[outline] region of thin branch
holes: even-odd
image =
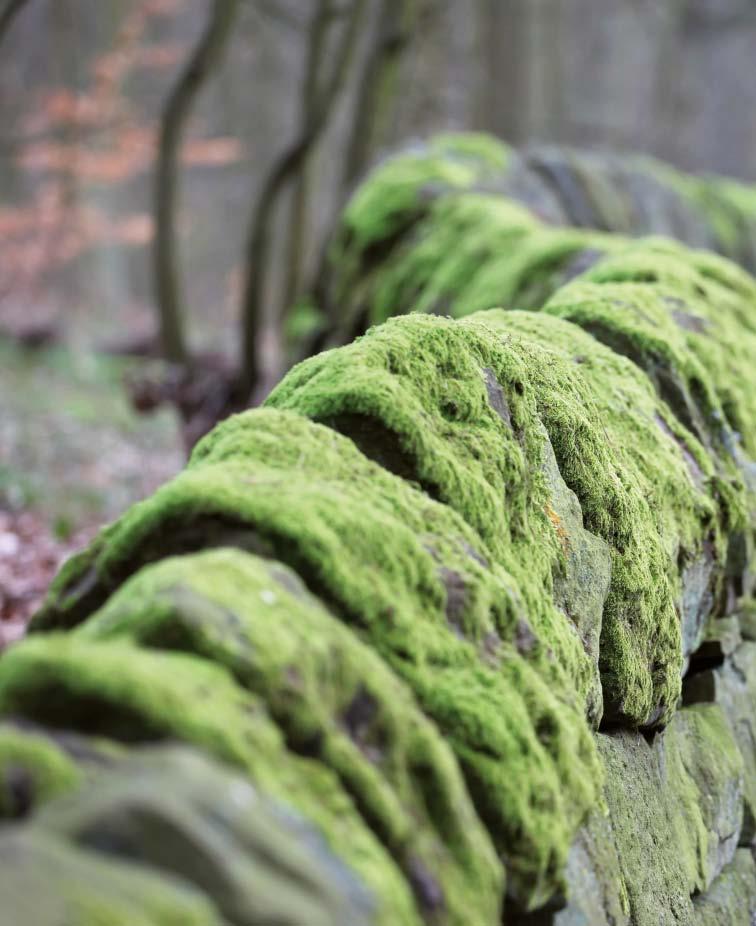
[[[17,15],[23,8],[27,4],[28,0],[8,0],[4,7],[0,13],[0,44],[2,43],[11,27]]]
[[[304,161],[325,127],[347,76],[367,0],[355,0],[341,40],[334,56],[335,65],[329,79],[300,135],[273,166],[264,183],[250,224],[245,253],[246,276],[242,300],[242,351],[240,361],[240,390],[248,396],[254,387],[259,387],[261,376],[258,342],[263,319],[262,305],[270,246],[270,226],[274,208],[279,195]]]
[[[182,316],[182,299],[178,265],[175,225],[175,218],[178,195],[178,157],[184,126],[197,96],[207,78],[221,59],[234,22],[238,7],[238,0],[213,0],[213,6],[204,31],[168,99],[162,116],[154,192],[155,245],[153,251],[153,269],[163,351],[166,359],[175,362],[186,362],[188,356]]]
[[[347,148],[343,185],[345,190],[349,190],[366,169],[377,148],[386,141],[397,89],[399,67],[404,52],[411,43],[418,16],[418,0],[382,0],[373,44],[369,51],[358,91],[351,134]]]
[[[311,188],[311,156],[305,156],[293,191],[288,229],[288,252],[286,256],[287,271],[282,302],[282,313],[291,306],[301,293],[304,268],[305,245],[309,220],[309,203]],[[331,19],[328,0],[321,0],[311,26],[307,52],[307,58],[301,96],[301,108],[302,124],[307,124],[312,120],[315,106],[317,105],[328,30]],[[314,155],[316,146],[312,146]]]

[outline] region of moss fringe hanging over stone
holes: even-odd
[[[37,616],[36,629],[80,622],[92,602],[102,600],[141,565],[172,552],[184,552],[194,544],[240,546],[287,562],[340,618],[356,628],[411,687],[426,712],[442,727],[463,766],[474,800],[510,870],[513,886],[535,899],[552,893],[572,835],[599,792],[600,774],[580,694],[590,683],[591,665],[570,622],[552,608],[531,611],[514,578],[495,562],[484,541],[454,512],[365,458],[350,440],[292,413],[271,410],[246,413],[230,419],[199,444],[186,471],[105,531],[89,553],[60,574],[47,608]],[[542,511],[542,526],[556,555],[557,535]],[[534,605],[547,598],[532,584]]]
[[[417,707],[409,691],[376,654],[330,614],[307,591],[295,573],[278,563],[235,550],[223,550],[165,560],[140,572],[112,596],[104,608],[79,628],[76,635],[91,640],[126,638],[143,646],[191,652],[226,667],[242,686],[260,696],[281,729],[289,748],[329,766],[414,888],[421,908],[427,912],[446,911],[444,921],[462,923],[467,915],[482,923],[495,922],[500,906],[501,872],[493,848],[473,809],[451,751]]]
[[[610,720],[650,726],[668,721],[678,697],[683,656],[678,613],[682,596],[681,565],[704,562],[705,581],[685,620],[694,623],[690,645],[694,646],[721,581],[727,537],[721,530],[711,463],[696,439],[685,431],[656,396],[647,378],[630,363],[571,325],[527,313],[490,312],[459,323],[421,316],[398,319],[373,331],[354,344],[319,356],[295,369],[271,395],[269,403],[299,411],[352,437],[369,456],[420,484],[430,494],[455,508],[484,538],[499,563],[516,577],[531,619],[543,614],[536,625],[580,688],[580,673],[563,632],[569,623],[554,618],[552,575],[559,570],[560,530],[544,475],[544,427],[562,475],[581,503],[588,530],[605,540],[612,552],[612,581],[602,627],[602,675]]]
[[[177,653],[155,653],[121,641],[94,642],[76,637],[53,634],[25,641],[3,656],[0,675],[0,715],[22,716],[57,729],[71,729],[139,744],[175,738],[197,745],[216,757],[244,771],[263,792],[286,802],[319,827],[331,847],[349,846],[349,863],[384,905],[380,922],[420,923],[407,882],[360,816],[336,776],[321,763],[288,753],[279,732],[259,697],[239,687],[222,667],[194,656]]]
[[[737,457],[739,444],[752,459],[756,454],[756,284],[749,276],[716,256],[690,251],[671,241],[641,242],[597,263],[587,272],[557,292],[546,305],[544,310],[573,321],[620,353],[625,354],[642,367],[683,424],[722,456]]]

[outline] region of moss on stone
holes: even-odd
[[[524,207],[506,198],[479,191],[455,191],[436,197],[403,237],[380,255],[354,248],[349,259],[332,257],[329,284],[338,313],[333,340],[339,344],[355,331],[411,311],[458,317],[495,306],[514,304],[524,308],[538,307],[570,276],[579,271],[585,263],[622,246],[622,239],[580,229],[557,229],[545,227]]]
[[[78,787],[82,781],[82,773],[75,763],[65,751],[42,732],[1,723],[0,728],[0,818],[13,818],[24,815],[35,805]]]
[[[195,744],[221,760],[243,769],[265,792],[292,806],[319,828],[336,855],[349,848],[348,862],[383,904],[381,922],[419,923],[410,889],[393,862],[361,818],[336,777],[320,763],[290,754],[260,698],[238,686],[224,669],[198,657],[173,653],[152,653],[122,641],[94,642],[67,635],[49,635],[24,641],[5,654],[0,664],[0,715],[22,716],[49,726],[110,737],[127,742],[151,742],[176,739]]]
[[[455,508],[481,534],[497,559],[515,577],[534,624],[568,668],[579,691],[582,683],[564,636],[564,624],[553,618],[548,576],[553,572],[560,538],[548,516],[549,495],[541,478],[544,424],[563,477],[580,500],[588,529],[606,540],[613,549],[614,567],[602,632],[602,675],[613,718],[639,724],[663,722],[670,716],[678,696],[682,653],[675,603],[680,594],[679,564],[702,553],[704,541],[713,543],[717,563],[725,556],[717,541],[717,501],[702,483],[712,475],[710,462],[695,438],[682,432],[641,372],[574,326],[532,314],[493,311],[459,322],[416,316],[390,322],[349,347],[314,358],[291,372],[270,398],[271,404],[291,408],[343,430],[379,462],[417,481],[429,492]]]
[[[705,892],[735,854],[742,811],[739,801],[743,770],[742,761],[718,706],[701,706],[678,712],[658,744],[650,747],[640,738],[627,734],[600,738],[601,755],[607,767],[606,796],[614,839],[617,846],[622,882],[627,890],[631,921],[639,926],[656,926],[662,915],[683,923],[691,922],[691,895]]]
[[[756,283],[738,267],[716,255],[689,250],[670,241],[652,240],[640,242],[595,264],[585,274],[555,294],[543,310],[570,320],[636,363],[647,375],[680,423],[693,432],[706,449],[715,465],[714,485],[721,512],[723,529],[729,536],[728,595],[733,598],[751,593],[753,578],[753,520],[756,515],[756,469],[752,461],[756,450],[756,377],[753,359],[756,354]]]
[[[706,443],[713,443],[720,451],[740,440],[748,455],[756,456],[756,367],[752,359],[756,353],[756,283],[742,271],[717,256],[693,252],[669,241],[641,242],[603,260],[553,296],[544,310],[575,322],[639,364],[647,372],[683,423]]]
[[[748,640],[738,643],[736,638],[730,640],[727,649],[734,648],[720,664],[700,671],[686,679],[684,689],[684,703],[698,704],[714,702],[722,709],[724,716],[743,757],[745,772],[743,790],[744,816],[741,845],[756,843],[756,719],[754,715],[754,705],[756,701],[756,643]]]
[[[458,316],[495,306],[538,307],[560,284],[564,269],[583,252],[613,251],[624,245],[622,235],[666,234],[694,247],[712,248],[744,265],[756,268],[756,194],[752,187],[715,177],[694,177],[650,157],[610,155],[555,147],[539,147],[519,153],[505,149],[492,137],[463,134],[436,138],[387,160],[363,180],[343,212],[332,243],[326,274],[319,291],[329,315],[330,343],[343,343],[370,325],[409,311],[431,311]],[[576,226],[572,228],[544,228],[537,216],[550,225]]]
[[[597,737],[605,769],[605,810],[596,810],[571,849],[567,869],[568,905],[554,917],[554,926],[576,926],[580,923],[610,921],[620,926],[657,926],[661,923],[697,926],[701,923],[740,923],[740,919],[726,919],[726,911],[734,909],[720,879],[728,879],[734,865],[744,874],[737,847],[742,817],[743,760],[730,733],[727,720],[718,705],[702,705],[677,711],[669,727],[651,742],[639,734],[623,731]],[[754,888],[746,883],[732,885],[736,897],[746,899]],[[717,915],[714,919],[698,920],[698,910]]]
[[[487,189],[500,181],[510,157],[509,149],[488,135],[464,134],[443,135],[393,156],[373,170],[355,192],[343,212],[329,248],[326,274],[319,287],[318,300],[328,319],[326,341],[343,343],[385,317],[414,309],[419,298],[430,311],[441,311],[455,297],[456,277],[464,274],[482,247],[487,252],[539,224],[527,208],[499,197],[479,195],[474,191]],[[443,258],[456,255],[455,266],[444,267]],[[439,278],[429,279],[434,270]],[[475,220],[479,213],[485,222]]]
[[[266,923],[306,924],[310,926],[370,926],[381,906],[350,867],[329,848],[319,832],[288,805],[283,805],[250,783],[245,774],[215,761],[202,751],[179,744],[132,748],[126,757],[105,767],[81,790],[63,799],[50,802],[24,826],[28,832],[48,834],[76,851],[85,850],[96,860],[115,854],[124,880],[130,868],[161,873],[167,882],[201,894],[226,922],[240,926],[256,926]]]
[[[568,674],[570,686],[591,703],[590,713],[600,718],[593,676],[572,622],[556,611],[553,602],[552,576],[563,572],[565,550],[550,505],[553,497],[544,472],[546,437],[532,396],[522,397],[522,387],[528,376],[525,364],[484,327],[415,315],[378,327],[356,343],[305,362],[289,374],[267,401],[272,406],[291,409],[331,426],[352,438],[367,455],[395,473],[420,484],[428,494],[452,507],[477,532],[496,561],[512,577],[528,621]]]
[[[719,530],[717,496],[711,486],[712,464],[694,437],[680,428],[641,371],[573,325],[532,313],[494,311],[477,316],[520,349],[529,371],[529,380],[564,479],[580,500],[587,527],[610,543],[613,561],[611,587],[604,612],[600,661],[607,712],[617,722],[646,725],[668,721],[679,695],[682,658],[681,630],[677,607],[682,595],[681,566],[704,556],[712,561],[704,591],[718,588],[726,555],[726,539]]]
[[[507,162],[509,148],[491,136],[471,133],[437,135],[426,143],[406,150],[386,160],[373,170],[366,181],[360,185],[345,208],[342,219],[344,232],[358,249],[363,249],[389,237],[424,210],[430,199],[441,191],[469,188],[502,170]]]
[[[451,751],[417,707],[409,691],[374,652],[332,616],[308,593],[296,575],[281,564],[229,549],[162,561],[141,571],[112,596],[104,608],[78,629],[77,635],[96,640],[126,637],[142,645],[193,652],[227,668],[245,688],[260,694],[291,747],[333,769],[365,818],[414,886],[420,908],[441,922],[497,923],[501,902],[504,875],[487,835],[474,812]]]
[[[752,851],[748,849],[740,849],[736,853],[732,863],[725,868],[706,893],[693,898],[693,911],[692,926],[733,926],[745,917],[749,915],[753,921],[753,912],[756,908],[756,860]]]
[[[508,200],[476,192],[466,192],[437,198],[424,217],[415,223],[412,233],[388,255],[373,275],[363,276],[360,286],[362,297],[369,303],[368,324],[380,323],[390,316],[410,311],[457,315],[467,314],[476,299],[484,298],[473,280],[491,258],[518,251],[521,240],[538,228],[538,222],[526,209]],[[501,286],[506,287],[509,281],[502,272]],[[496,300],[481,307],[489,308]]]
[[[76,581],[85,590],[87,608],[76,608],[76,592],[57,582],[47,607],[37,618],[36,628],[82,621],[96,598],[101,601],[143,563],[196,546],[241,546],[290,564],[338,617],[355,627],[412,688],[423,707],[445,732],[463,762],[468,784],[517,887],[533,903],[552,892],[572,835],[597,793],[599,773],[589,732],[574,686],[591,678],[591,667],[569,622],[553,610],[539,616],[554,619],[553,637],[544,637],[515,581],[495,560],[482,539],[456,513],[365,458],[349,439],[296,415],[271,409],[236,416],[219,427],[198,446],[187,470],[149,500],[133,508],[94,545],[92,560]],[[586,674],[573,683],[566,662],[556,659],[559,642]],[[533,604],[546,600],[541,589]]]

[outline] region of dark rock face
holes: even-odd
[[[293,369],[260,409],[228,419],[198,445],[184,473],[111,525],[60,573],[27,638],[0,658],[0,918],[42,926],[184,926],[340,926],[501,926],[753,926],[756,911],[756,607],[752,599],[756,428],[756,282],[724,260],[657,239],[636,244],[605,232],[549,228],[502,193],[517,187],[545,213],[628,234],[649,220],[708,243],[712,229],[662,174],[548,152],[513,158],[491,140],[447,137],[371,176],[345,210],[341,276],[328,284],[344,298],[338,332],[417,307],[419,313],[385,322],[354,343],[319,355]]]
[[[642,736],[626,732],[598,737],[607,775],[605,789],[608,815],[595,814],[575,844],[567,868],[569,906],[554,918],[555,924],[610,921],[609,913],[621,924],[696,923],[695,898],[706,895],[714,882],[734,861],[742,828],[744,767],[743,758],[730,733],[722,711],[712,704],[678,711],[669,726],[649,744]]]
[[[107,774],[95,775],[87,790],[49,802],[28,827],[9,826],[0,830],[0,885],[7,922],[51,926],[71,922],[123,922],[212,924],[311,923],[326,926],[367,926],[375,921],[373,901],[349,869],[333,855],[314,828],[263,797],[244,778],[186,748],[163,747],[138,751],[113,763]]]

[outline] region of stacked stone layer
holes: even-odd
[[[460,172],[497,156],[493,142],[444,140],[436,160],[406,159],[393,185],[385,171],[368,179],[344,214],[371,217],[341,251],[344,309],[380,305],[379,318],[418,307],[294,368],[260,409],[227,419],[197,446],[184,472],[110,526],[60,573],[26,640],[0,658],[0,854],[0,901],[14,923],[63,924],[497,924],[750,925],[756,912],[756,630],[753,596],[756,282],[727,260],[661,239],[635,242],[598,233],[550,229],[500,194],[457,189]]]
[[[603,255],[625,248],[629,237],[655,235],[720,254],[751,272],[756,271],[756,188],[720,177],[687,175],[662,162],[645,157],[549,148],[515,150],[484,134],[441,135],[382,162],[352,196],[334,231],[322,280],[316,293],[317,312],[314,338],[319,346],[346,343],[368,327],[392,315],[421,311],[457,317],[498,305],[537,309],[566,281],[582,272]]]

